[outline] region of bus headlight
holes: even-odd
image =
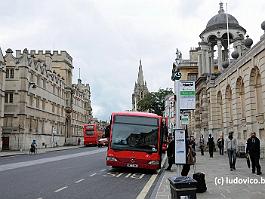
[[[116,161],[118,160],[114,157],[107,156],[106,160],[109,161]]]
[[[160,162],[158,161],[151,161],[147,164],[152,165],[159,165]]]

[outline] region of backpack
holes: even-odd
[[[199,173],[194,173],[193,176],[193,180],[194,178],[197,182],[197,188],[196,192],[198,193],[202,193],[206,191],[207,189],[205,179],[205,174],[201,172],[197,172]]]

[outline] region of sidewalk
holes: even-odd
[[[54,151],[58,151],[72,149],[83,147],[83,145],[80,145],[76,146],[63,146],[51,148],[38,148],[37,151],[38,154],[43,153]],[[27,150],[25,151],[0,151],[0,157],[4,157],[11,156],[20,155],[29,154],[29,151]]]
[[[218,153],[214,153],[214,158],[209,158],[209,153],[205,153],[202,157],[198,151],[197,154],[197,159],[196,168],[195,172],[202,172],[206,174],[206,179],[207,191],[204,193],[197,193],[197,199],[221,199],[225,198],[236,199],[238,198],[243,199],[265,199],[265,159],[260,160],[261,167],[263,174],[260,176],[251,173],[251,169],[247,168],[246,159],[242,158],[237,158],[236,167],[236,171],[230,171],[227,154],[221,157]],[[176,165],[173,164],[172,171],[164,171],[162,179],[155,197],[157,199],[170,199],[170,187],[168,177],[177,176],[178,169]],[[191,177],[194,171],[192,166],[189,174]],[[222,181],[223,178],[223,185],[215,184]],[[253,181],[260,182],[260,184],[253,184]]]

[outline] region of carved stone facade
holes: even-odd
[[[137,111],[137,104],[140,100],[144,98],[145,95],[149,93],[146,82],[145,83],[144,78],[143,71],[141,61],[140,59],[140,63],[138,75],[137,82],[135,82],[134,93],[132,95],[132,111]]]
[[[226,24],[223,23],[225,14],[222,7],[222,3],[220,3],[220,9],[218,14],[209,21],[206,28],[200,35],[202,41],[199,43],[200,47],[198,63],[199,69],[199,77],[196,83],[196,108],[193,128],[197,138],[202,134],[207,137],[210,132],[216,140],[222,133],[226,138],[230,131],[234,131],[234,136],[238,139],[239,145],[243,146],[252,131],[256,132],[263,145],[265,141],[265,117],[264,119],[265,104],[265,36],[263,35],[260,40],[251,48],[253,41],[249,38],[245,36],[246,30],[242,28],[234,17],[228,14],[229,34],[229,40],[227,34]],[[229,58],[228,45],[233,43],[234,50],[232,54],[232,59]],[[215,65],[214,52],[214,46],[217,45],[217,61]],[[262,29],[265,30],[265,23],[263,22]]]
[[[90,89],[88,84],[82,84],[80,79],[77,85],[72,85],[72,57],[65,51],[57,52],[59,51],[37,51],[31,50],[30,52],[26,49],[22,52],[17,49],[15,57],[12,50],[8,49],[5,56],[3,57],[6,68],[5,73],[5,81],[1,80],[0,85],[4,83],[4,101],[5,101],[3,110],[4,114],[1,118],[3,120],[2,129],[2,140],[6,140],[2,148],[13,150],[19,149],[24,150],[29,148],[33,139],[37,140],[38,148],[45,147],[61,146],[65,144],[76,144],[78,137],[82,138],[82,124],[87,123],[88,118],[92,117],[92,112],[90,98]]]

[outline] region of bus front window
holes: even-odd
[[[115,149],[124,150],[136,150],[150,152],[157,152],[158,148],[158,123],[157,119],[153,118],[136,117],[120,116],[116,116],[116,120],[114,123],[112,131],[112,141],[111,148]]]
[[[85,130],[86,135],[90,136],[94,135],[94,127],[92,126],[87,126]]]

